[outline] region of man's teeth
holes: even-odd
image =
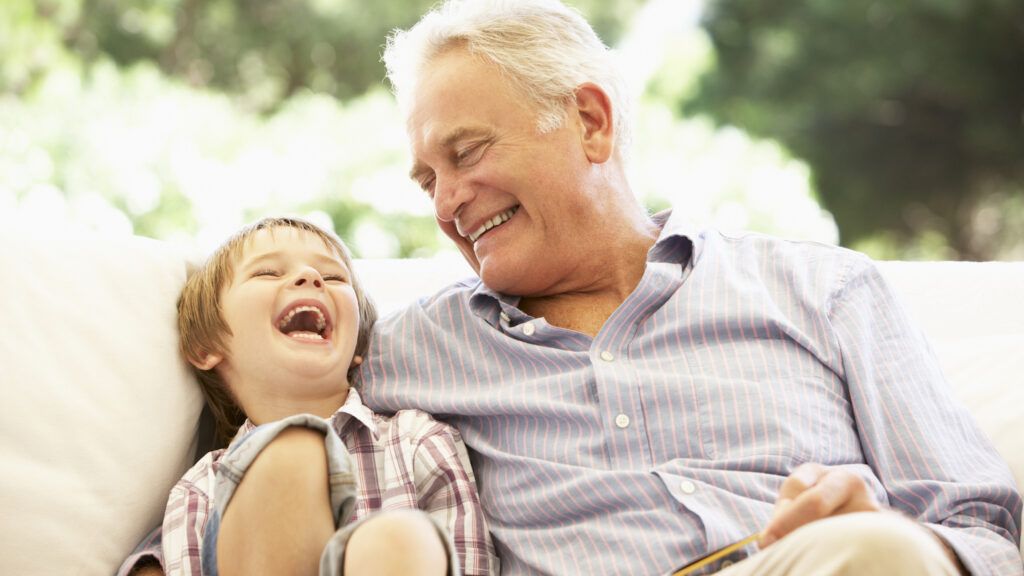
[[[467,236],[470,242],[474,242],[487,231],[509,220],[514,213],[518,210],[518,206],[515,206],[493,217]]]

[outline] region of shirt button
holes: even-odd
[[[535,328],[533,324],[531,323],[527,323],[523,325],[523,331],[524,335],[528,336],[532,336],[535,332]]]
[[[611,362],[614,360],[614,356],[610,351],[604,350],[600,355],[601,359],[607,362]]]
[[[507,323],[510,322],[510,318],[508,314],[502,311],[501,313],[500,311],[500,319]]]
[[[630,418],[625,414],[620,414],[616,416],[615,421],[616,426],[622,429],[627,428],[630,423]]]
[[[693,494],[696,490],[696,485],[692,482],[688,480],[683,480],[680,484],[681,491],[685,494]]]

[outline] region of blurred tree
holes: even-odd
[[[358,255],[426,256],[440,249],[440,236],[421,191],[405,177],[408,162],[403,127],[386,88],[380,54],[388,31],[413,24],[436,0],[144,0],[0,0],[0,208],[49,221],[77,221],[96,228],[213,245],[237,226],[262,214],[298,211],[331,221]],[[589,18],[607,43],[615,43],[645,0],[568,0]]]
[[[717,63],[702,78],[696,95],[682,104],[686,113],[707,112],[719,122],[736,125],[756,135],[776,139],[811,165],[815,187],[825,207],[834,213],[844,245],[885,240],[933,245],[936,237],[944,238],[953,252],[937,253],[944,257],[983,258],[1005,254],[1010,246],[1024,247],[1024,77],[1024,4],[1019,0],[915,0],[907,3],[876,0],[814,1],[798,0],[709,0],[703,23],[711,38]]]
[[[34,0],[35,15],[46,30],[57,29],[65,46],[88,63],[105,56],[123,67],[141,61],[155,61],[168,76],[182,78],[195,87],[210,87],[242,96],[248,108],[262,112],[273,110],[303,87],[348,100],[384,83],[384,70],[380,57],[386,36],[391,29],[409,27],[437,0],[389,0],[377,3],[358,0],[161,0],[146,2],[125,2],[121,0]],[[614,44],[643,0],[578,0],[572,3],[587,14],[607,42]],[[8,0],[17,3],[22,20],[32,19],[29,0]]]

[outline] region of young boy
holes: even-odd
[[[457,431],[416,410],[401,411],[390,418],[377,415],[364,406],[350,382],[366,351],[376,312],[357,282],[346,248],[337,237],[301,219],[264,219],[235,234],[187,281],[178,305],[182,353],[195,368],[222,439],[233,438],[227,448],[207,453],[172,489],[161,530],[162,567],[165,574],[458,574],[497,574],[497,563],[464,446]],[[128,558],[119,573],[131,573],[148,553],[157,558],[156,546]]]

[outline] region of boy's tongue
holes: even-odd
[[[280,327],[280,331],[289,336],[297,338],[313,340],[324,340],[322,333],[324,326],[324,322],[319,313],[311,311],[301,311],[291,315],[289,319]]]

